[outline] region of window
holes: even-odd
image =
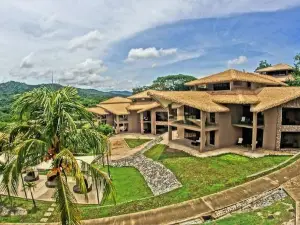
[[[235,86],[242,86],[243,84],[243,82],[241,81],[234,81],[233,84]]]
[[[184,113],[185,119],[189,118],[190,119],[200,119],[201,115],[200,117],[200,110],[192,107],[186,106],[184,106]]]
[[[282,132],[281,135],[281,141],[280,148],[300,148],[300,133],[296,132]]]
[[[156,121],[168,121],[168,112],[156,112]]]
[[[219,83],[217,84],[213,84],[213,90],[217,91],[218,90],[230,90],[230,83]]]
[[[298,108],[283,108],[282,111],[282,125],[300,125],[300,109]]]
[[[210,113],[210,121],[208,122],[212,123],[215,123],[215,113]]]

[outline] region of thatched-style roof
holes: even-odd
[[[129,114],[129,110],[128,112],[127,107],[131,104],[129,103],[117,103],[115,104],[100,104],[99,107],[101,107],[106,110],[116,115],[127,115]]]
[[[127,110],[134,111],[136,111],[141,110],[145,108],[152,107],[153,104],[157,102],[150,101],[152,102],[138,102],[131,104],[133,105],[128,106]]]
[[[153,109],[162,106],[157,102],[152,102],[152,103],[148,105],[142,109],[137,112],[139,113]]]
[[[268,67],[256,70],[256,72],[266,72],[277,71],[287,70],[291,70],[295,69],[291,66],[287,64],[279,63],[281,64],[278,64]]]
[[[149,91],[148,94],[155,99],[159,101],[163,101],[165,100],[169,101],[173,103],[177,103],[185,105],[199,109],[208,112],[225,112],[230,110],[228,108],[224,106],[214,102],[211,95],[206,92],[196,91]]]
[[[103,104],[107,104],[122,103],[129,103],[133,102],[129,99],[122,97],[115,97],[111,98],[107,100],[100,103],[101,105]]]
[[[298,87],[266,87],[268,88],[264,88],[257,94],[258,100],[259,98],[259,103],[251,107],[251,111],[255,112],[259,112],[278,106],[300,97],[300,88]]]
[[[146,93],[151,90],[146,90],[148,91],[144,91],[133,95],[128,97],[128,99],[147,99],[152,98]]]
[[[275,78],[271,77],[272,76],[267,76],[254,73],[245,72],[233,69],[231,69],[215,74],[198,79],[187,83],[184,85],[190,86],[201,85],[205,84],[220,83],[235,81],[240,81],[257,83],[269,85],[283,86],[287,86],[285,83],[281,82]]]
[[[92,113],[94,113],[100,115],[107,115],[110,113],[104,109],[100,107],[95,107],[93,108],[88,108],[87,110]]]
[[[213,95],[213,101],[217,103],[226,104],[255,104],[259,103],[259,101],[258,97],[254,94],[242,94],[236,93],[232,94],[228,93],[229,94],[217,94]]]

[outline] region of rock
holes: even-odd
[[[275,216],[278,216],[282,213],[279,211],[274,213]]]
[[[267,219],[271,220],[274,219],[274,215],[268,215]]]
[[[27,215],[27,210],[20,207],[8,208],[4,206],[1,206],[0,204],[0,216],[20,216]]]

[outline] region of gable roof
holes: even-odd
[[[99,103],[102,104],[107,104],[122,103],[129,103],[133,102],[129,99],[122,97],[115,97],[111,98],[105,101]]]
[[[256,72],[269,72],[274,71],[287,70],[291,70],[295,69],[291,66],[287,64],[279,63],[281,64],[278,64],[268,67],[256,70]]]
[[[137,112],[139,113],[153,109],[162,106],[157,102],[152,102],[152,103],[148,105],[142,109]]]
[[[146,91],[141,92],[128,97],[128,99],[139,99],[148,98],[152,98],[146,93],[149,93],[147,92],[152,90],[146,90]]]
[[[86,109],[90,112],[100,115],[107,115],[110,113],[108,112],[104,109],[100,107],[94,107],[92,108],[91,108]]]
[[[300,88],[298,87],[265,87],[267,88],[262,88],[262,90],[257,94],[258,100],[259,98],[259,103],[251,107],[251,111],[255,112],[259,112],[278,106],[300,97]]]
[[[129,110],[128,112],[127,107],[131,104],[129,103],[118,103],[114,104],[103,104],[97,105],[100,107],[116,115],[127,115],[129,114]]]
[[[148,94],[159,101],[160,99],[170,101],[174,103],[177,103],[185,105],[202,110],[202,111],[211,112],[225,112],[230,110],[228,108],[224,106],[214,102],[211,95],[206,92],[196,91],[149,91]]]
[[[245,72],[233,69],[231,69],[215,74],[198,79],[187,83],[184,85],[190,86],[208,84],[215,83],[219,83],[235,81],[243,81],[248,82],[259,83],[268,85],[287,86],[285,83],[281,82],[275,78],[269,76],[253,73]]]

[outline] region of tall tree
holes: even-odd
[[[294,58],[294,69],[293,74],[294,78],[299,79],[300,79],[300,53],[298,53]]]
[[[96,181],[101,181],[103,187],[103,193],[104,199],[109,196],[114,197],[114,191],[112,183],[108,175],[100,170],[96,165],[81,161],[81,168],[72,153],[84,152],[87,149],[95,155],[102,155],[109,150],[109,145],[107,137],[96,131],[91,115],[79,101],[76,88],[66,87],[55,91],[45,88],[39,88],[23,94],[17,99],[13,105],[13,110],[14,114],[19,116],[20,124],[10,130],[9,135],[10,149],[10,159],[6,164],[3,173],[3,177],[0,188],[9,194],[12,193],[17,194],[17,190],[19,181],[19,176],[24,168],[34,166],[46,160],[53,160],[51,167],[51,172],[56,174],[57,184],[55,194],[57,209],[60,214],[60,219],[62,224],[80,224],[80,219],[79,210],[76,204],[76,200],[68,185],[68,177],[73,177],[79,185],[81,191],[87,197],[87,189],[85,181],[85,176],[90,176]]]
[[[29,191],[31,195],[31,197],[33,204],[34,208],[37,208],[36,202],[33,195],[33,191],[36,187],[37,186],[35,182],[26,182],[24,185],[24,193],[26,190],[30,190]]]
[[[267,62],[267,60],[261,60],[257,68],[255,69],[257,70],[265,68],[272,66],[272,65]]]
[[[133,89],[133,94],[138,93],[147,90],[151,89],[155,90],[166,91],[182,91],[189,90],[189,88],[183,84],[196,79],[195,77],[188,75],[179,74],[177,75],[171,75],[159,77],[155,80],[153,81],[152,85],[148,86],[144,86],[136,88]]]

